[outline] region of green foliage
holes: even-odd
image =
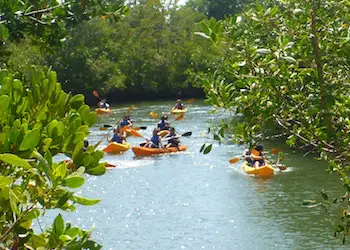
[[[239,115],[221,125],[221,129],[233,134],[234,141],[241,143],[251,143],[277,136],[284,136],[288,145],[320,153],[321,157],[331,163],[331,171],[336,172],[341,176],[341,180],[347,191],[350,191],[349,170],[348,163],[350,159],[350,119],[349,77],[348,73],[350,50],[348,23],[350,6],[337,1],[320,2],[314,1],[307,2],[295,0],[287,2],[275,1],[264,1],[259,4],[252,5],[242,13],[218,22],[211,20],[202,24],[202,32],[197,34],[213,42],[218,47],[225,46],[226,52],[220,64],[201,79],[207,94],[207,102],[216,107],[227,109]],[[350,223],[349,217],[343,217],[342,233],[347,236]],[[344,204],[346,212],[350,213],[350,204],[348,199]]]
[[[96,204],[100,201],[77,196],[70,190],[83,186],[85,179],[83,173],[97,175],[105,173],[104,164],[98,163],[103,156],[103,152],[97,151],[91,146],[83,153],[84,138],[88,135],[88,128],[96,120],[96,114],[90,111],[88,106],[84,102],[84,95],[73,96],[62,91],[61,86],[57,81],[56,73],[50,70],[41,71],[34,68],[28,73],[29,79],[25,79],[23,83],[8,71],[0,71],[0,136],[0,229],[0,247],[14,247],[22,249],[36,249],[41,247],[47,249],[60,248],[71,249],[84,248],[90,246],[95,250],[101,247],[89,239],[91,232],[71,227],[69,223],[65,223],[61,215],[57,216],[51,228],[36,235],[32,229],[32,221],[45,214],[45,210],[58,208],[67,211],[75,210],[75,204],[90,205]],[[59,153],[73,156],[70,163],[61,162],[53,163],[53,157]]]
[[[237,13],[241,10],[243,6],[250,2],[249,0],[190,0],[186,3],[186,7],[187,6],[198,12],[200,12],[205,14],[210,18],[214,18],[218,20],[223,18],[224,20],[225,16],[232,15]]]
[[[181,92],[192,88],[192,79],[187,78],[194,71],[190,70],[195,64],[193,60],[203,59],[189,56],[195,53],[205,54],[208,41],[202,41],[193,35],[195,24],[206,17],[202,14],[198,14],[188,8],[167,8],[159,1],[144,1],[130,8],[130,14],[118,23],[111,23],[99,18],[83,23],[71,32],[71,38],[66,40],[62,49],[52,56],[49,61],[57,71],[64,88],[74,91],[83,91],[90,94],[93,89],[97,89],[105,93],[115,91],[120,97],[131,96],[135,97],[141,96],[145,99],[145,94],[161,96],[172,96],[177,95]]]

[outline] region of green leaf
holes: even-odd
[[[25,135],[19,147],[20,152],[21,151],[25,151],[31,149],[33,149],[38,146],[39,143],[41,139],[40,129],[34,129],[25,134]]]
[[[64,232],[65,235],[69,235],[71,238],[75,238],[76,236],[80,235],[81,231],[80,229],[76,227],[73,227],[69,229]]]
[[[36,208],[34,208],[23,216],[21,221],[33,220],[34,219],[39,217],[40,215],[40,210]]]
[[[5,176],[0,176],[0,189],[4,189],[3,188],[10,185],[13,181],[13,179],[9,177]]]
[[[89,205],[94,205],[100,202],[100,199],[90,199],[83,197],[78,196],[75,196],[71,197],[71,199],[72,201],[82,205],[91,206]]]
[[[260,54],[270,54],[271,52],[271,50],[269,49],[257,49],[256,52]]]
[[[286,57],[282,57],[282,58],[290,63],[295,64],[296,63],[296,59],[292,58],[294,57],[287,56]]]
[[[67,191],[58,201],[55,207],[58,208],[60,208],[64,206],[69,199],[70,199],[73,194],[73,192],[71,192]]]
[[[59,236],[59,239],[63,242],[67,242],[72,240],[72,238],[68,235],[63,235]]]
[[[106,169],[104,163],[100,163],[102,164],[98,164],[96,167],[90,168],[87,169],[86,172],[87,173],[91,175],[101,175],[105,173]]]
[[[58,237],[63,234],[64,230],[65,230],[65,226],[64,221],[61,214],[58,214],[55,219],[52,227],[53,229],[53,233]]]
[[[209,145],[204,149],[203,154],[208,154],[212,149],[212,144]]]
[[[206,144],[203,144],[200,149],[200,153],[202,153],[206,146]]]
[[[30,239],[29,241],[31,246],[35,249],[39,248],[40,247],[45,247],[47,243],[46,239],[41,236],[37,235],[33,235]]]
[[[80,94],[76,94],[78,95],[73,96],[70,101],[70,106],[74,109],[78,110],[83,104],[84,106],[84,99],[85,99],[84,95]]]
[[[10,188],[9,195],[10,206],[13,212],[15,213],[19,216],[20,214],[18,208],[17,203],[21,202],[20,201],[13,191],[12,192],[12,188],[11,190]]]
[[[62,184],[62,185],[67,186],[71,188],[77,188],[83,185],[85,181],[85,178],[81,176],[69,176],[65,178]]]
[[[22,167],[26,169],[30,169],[31,167],[31,166],[28,162],[21,158],[16,155],[7,153],[3,154],[0,154],[0,160],[8,164],[17,166]]]

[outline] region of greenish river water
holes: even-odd
[[[106,160],[117,165],[116,169],[108,170],[104,176],[88,177],[86,183],[79,193],[90,198],[102,198],[98,205],[90,207],[79,206],[74,213],[63,213],[64,218],[87,229],[94,227],[93,238],[103,245],[103,249],[341,249],[350,247],[342,245],[340,239],[334,239],[332,235],[332,224],[325,212],[321,208],[309,209],[302,206],[302,200],[316,198],[322,188],[331,189],[335,194],[339,188],[337,177],[326,172],[327,165],[283,147],[284,151],[289,153],[286,163],[288,167],[288,171],[278,172],[273,178],[261,179],[246,175],[240,170],[240,163],[230,166],[227,160],[242,153],[244,147],[232,144],[214,145],[212,152],[207,155],[200,154],[199,150],[202,144],[212,140],[205,137],[207,128],[220,120],[210,113],[211,108],[198,101],[189,106],[189,112],[183,120],[173,123],[179,133],[193,131],[192,137],[181,138],[181,143],[188,146],[188,150],[184,152],[150,157],[136,158],[131,150],[121,155],[105,155]],[[158,121],[149,116],[150,111],[160,113],[169,111],[174,102],[155,102],[136,103],[132,115],[136,126],[147,126],[147,130],[139,131],[146,137],[150,137],[153,129]],[[126,104],[113,107],[113,115],[100,118],[97,124],[91,129],[90,142],[95,143],[106,133],[97,129],[103,124],[115,124],[131,104]],[[127,141],[136,146],[143,139],[132,137]],[[268,149],[281,145],[270,144],[264,146]],[[101,149],[108,144],[105,140],[101,145]]]

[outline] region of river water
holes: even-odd
[[[199,150],[202,144],[212,142],[212,135],[207,136],[207,128],[217,123],[229,114],[209,114],[211,108],[199,100],[189,106],[188,114],[183,120],[172,123],[180,134],[192,130],[192,137],[181,138],[181,143],[188,146],[188,150],[184,152],[150,157],[136,158],[131,150],[121,155],[105,155],[107,162],[116,164],[117,168],[107,171],[105,175],[96,177],[87,177],[87,182],[77,193],[90,198],[102,198],[98,205],[89,207],[79,206],[74,213],[63,213],[64,218],[87,229],[94,227],[93,238],[103,245],[103,249],[326,249],[348,249],[349,245],[342,245],[340,239],[333,238],[332,222],[322,208],[309,209],[302,206],[302,200],[307,199],[319,198],[319,192],[324,188],[330,190],[335,194],[340,194],[339,183],[336,176],[326,173],[327,165],[314,159],[310,156],[305,157],[281,145],[282,149],[288,153],[286,163],[288,170],[280,172],[268,180],[245,175],[240,168],[240,163],[230,166],[228,160],[234,156],[242,154],[243,146],[227,143],[220,145],[214,144],[212,152],[207,155],[200,154]],[[169,111],[174,102],[154,102],[135,103],[135,108],[131,114],[136,126],[147,126],[147,130],[139,131],[144,137],[149,137],[158,120],[148,115],[151,110],[159,114]],[[106,133],[97,129],[103,124],[115,124],[131,104],[125,104],[113,107],[113,115],[100,118],[93,128],[89,139],[91,143],[97,142]],[[143,139],[132,137],[127,141],[136,146]],[[265,149],[281,146],[277,143],[265,144]],[[100,146],[102,148],[108,144],[105,140]]]

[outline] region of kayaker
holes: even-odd
[[[159,129],[160,130],[169,130],[170,128],[170,123],[167,121],[168,117],[167,115],[163,115],[160,122],[159,122],[157,126]]]
[[[112,142],[114,142],[122,144],[125,144],[126,143],[125,138],[124,136],[120,135],[120,131],[119,128],[117,128],[113,130],[114,132],[114,133],[113,137],[109,140],[107,141]]]
[[[176,109],[180,109],[181,110],[185,108],[183,102],[182,104],[182,100],[181,99],[177,99],[177,101],[176,105],[172,108],[173,110]]]
[[[245,150],[243,154],[244,159],[246,160],[249,165],[249,166],[253,166],[253,160],[251,158],[251,152],[248,148],[246,149]]]
[[[133,125],[130,119],[130,117],[126,116],[125,115],[121,121],[120,121],[119,125],[120,129],[121,129],[126,126],[129,126],[127,127],[132,128]]]
[[[98,105],[100,109],[101,108],[107,109],[111,106],[106,102],[106,99],[102,99],[104,100],[99,101]]]
[[[172,139],[168,139],[168,145],[167,143],[166,148],[173,147],[178,147],[180,143],[180,141],[176,137],[175,128],[173,127],[170,128],[170,133],[164,138],[167,139],[165,138],[170,138]]]
[[[153,148],[164,148],[163,144],[162,146],[161,137],[158,135],[159,129],[157,128],[153,130],[153,135],[151,139],[152,140],[147,141],[144,146],[144,147]]]
[[[265,157],[263,151],[263,146],[261,145],[257,145],[251,150],[251,154],[252,166],[257,167],[265,165]]]

